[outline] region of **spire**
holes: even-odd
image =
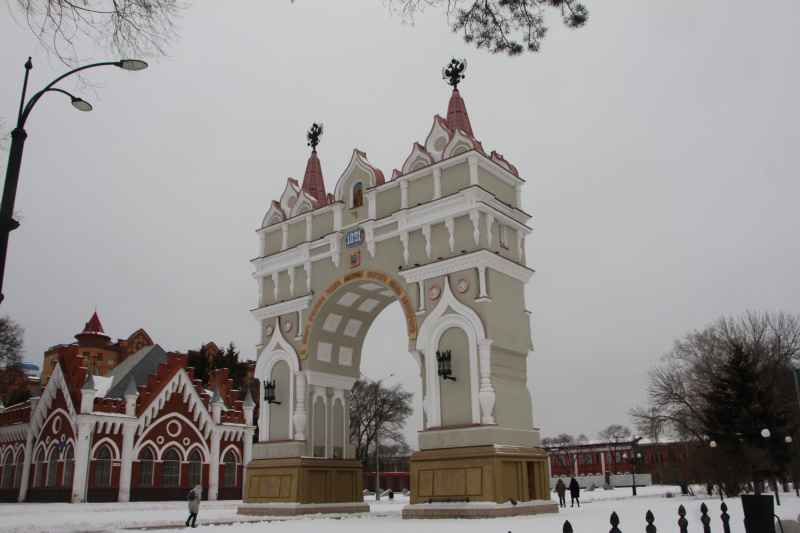
[[[466,76],[462,73],[466,70],[467,65],[466,60],[459,61],[453,58],[449,65],[443,69],[443,79],[446,79],[448,84],[453,86],[453,92],[448,107],[446,122],[448,128],[452,130],[459,129],[474,137],[465,104],[459,93],[457,85]]]
[[[243,403],[244,408],[245,407],[251,407],[255,405],[252,396],[250,389],[248,385],[245,399]]]
[[[320,162],[316,151],[316,147],[320,141],[319,137],[323,134],[323,125],[314,123],[307,134],[308,145],[312,147],[312,153],[309,159],[305,173],[302,188],[304,190],[318,201],[320,206],[327,205],[327,197]]]
[[[87,334],[105,334],[96,311],[95,312],[88,323],[87,322],[84,329],[82,333]]]
[[[96,390],[96,388],[94,382],[92,373],[91,372],[87,374],[87,377],[84,384],[81,388],[81,390]]]

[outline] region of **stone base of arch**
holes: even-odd
[[[259,459],[251,461],[247,466],[243,500],[244,504],[344,504],[341,506],[331,505],[329,512],[369,512],[369,506],[363,502],[362,486],[362,463],[357,460],[302,457]],[[346,511],[339,509],[345,505],[356,504],[359,509]],[[315,512],[325,512],[323,509]]]
[[[464,501],[468,498],[470,502],[491,502],[502,504],[512,499],[517,502],[550,501],[549,478],[549,465],[546,453],[542,448],[486,445],[482,446],[421,450],[412,454],[410,461],[411,505],[429,502]],[[556,503],[551,510],[546,506],[537,512],[558,512]]]

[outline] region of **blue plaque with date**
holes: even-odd
[[[358,228],[353,230],[348,231],[345,236],[345,243],[347,247],[351,247],[359,245],[363,242],[363,229]]]

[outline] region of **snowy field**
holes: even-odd
[[[401,520],[401,510],[409,501],[400,494],[393,502],[368,500],[372,509],[371,516],[357,515],[329,517],[318,515],[295,518],[266,519],[236,515],[238,501],[202,502],[198,520],[198,529],[218,533],[259,533],[278,530],[282,533],[383,533],[412,531],[418,533],[429,531],[439,533],[561,533],[564,521],[569,520],[576,533],[604,533],[610,530],[609,516],[615,510],[620,518],[620,530],[624,532],[641,532],[646,528],[645,514],[649,509],[655,514],[655,526],[662,532],[677,532],[678,508],[682,503],[686,509],[690,532],[702,532],[700,505],[706,501],[711,519],[711,530],[721,532],[720,501],[705,494],[703,488],[695,487],[695,496],[681,496],[678,487],[653,486],[637,488],[639,495],[634,498],[629,488],[582,493],[581,507],[561,509],[558,514],[529,517],[475,520]],[[185,502],[168,502],[154,503],[139,502],[126,504],[113,503],[72,505],[68,504],[0,504],[0,532],[114,532],[130,530],[158,530],[181,529],[188,514]],[[781,492],[781,506],[776,506],[776,514],[782,519],[796,520],[800,511],[800,499],[794,494]],[[744,532],[742,507],[739,499],[726,500],[731,518],[731,532]]]

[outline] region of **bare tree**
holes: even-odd
[[[526,51],[537,52],[548,30],[545,21],[545,13],[549,8],[559,12],[565,25],[570,28],[580,28],[587,22],[589,13],[586,7],[575,0],[387,0],[390,9],[400,13],[404,21],[413,22],[414,16],[429,7],[444,6],[452,30],[457,33],[462,33],[465,41],[474,44],[478,48],[485,48],[492,53],[505,53],[510,56],[519,55]]]
[[[546,437],[541,440],[541,445],[545,448],[555,452],[554,456],[561,466],[566,467],[569,472],[574,472],[574,466],[579,454],[575,453],[576,439],[571,435],[563,433],[555,437]],[[582,434],[581,436],[585,438]]]
[[[3,316],[0,320],[0,366],[5,366],[22,361],[24,354],[24,328],[13,320],[8,316]]]
[[[6,0],[11,11],[19,15],[38,38],[43,47],[67,65],[74,65],[80,56],[78,49],[83,42],[92,42],[101,48],[117,53],[124,57],[151,57],[164,55],[169,45],[177,37],[175,22],[179,12],[186,6],[185,0]]]
[[[629,415],[632,419],[637,432],[654,443],[656,450],[658,470],[658,482],[661,483],[663,479],[661,452],[660,444],[666,430],[667,421],[660,414],[657,408],[653,407],[649,408],[638,407],[630,410]]]
[[[721,317],[701,331],[694,331],[675,341],[673,349],[663,357],[662,364],[648,372],[648,407],[637,407],[630,412],[634,418],[646,423],[662,425],[665,430],[701,444],[700,448],[707,448],[712,440],[717,444],[712,464],[719,465],[712,478],[730,495],[735,495],[746,481],[765,476],[781,475],[792,461],[790,448],[783,439],[796,433],[800,420],[792,376],[792,367],[800,362],[800,316],[781,312],[773,313],[748,312],[738,317]],[[766,439],[761,433],[763,429],[769,429],[772,436]],[[721,470],[722,464],[738,466]]]
[[[374,446],[376,439],[376,435],[380,437],[382,446],[400,443],[408,447],[402,432],[406,419],[414,412],[410,404],[414,394],[403,390],[401,385],[397,384],[390,388],[384,387],[380,383],[364,380],[357,380],[354,385],[351,392],[349,409],[350,419],[350,442],[356,446],[355,457],[364,463]]]
[[[618,424],[613,424],[598,433],[598,437],[601,441],[606,442],[609,448],[612,464],[613,462],[613,473],[619,473],[619,465],[621,461],[619,450],[623,445],[632,439],[632,434],[629,428],[623,426]]]

